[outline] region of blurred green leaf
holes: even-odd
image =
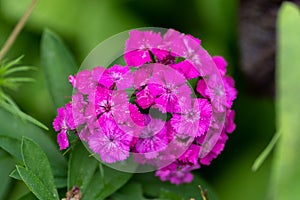
[[[131,182],[127,184],[111,196],[110,199],[115,200],[125,200],[129,199],[140,200],[146,200],[146,199],[143,195],[142,187],[141,184],[133,182]]]
[[[21,200],[37,200],[37,198],[34,194],[30,192],[31,193],[29,193],[25,195],[18,199]]]
[[[89,199],[98,200],[102,200],[114,193],[116,191],[124,185],[132,176],[132,174],[119,171],[116,170],[101,164],[100,163],[100,168],[96,173],[93,178],[88,187],[85,194],[83,194],[83,200],[91,200]]]
[[[21,83],[28,82],[32,82],[35,80],[34,79],[27,77],[18,77],[12,76],[12,73],[23,71],[27,71],[33,69],[32,67],[25,66],[21,66],[21,61],[23,57],[24,56],[21,56],[8,62],[6,62],[0,63],[0,106],[4,108],[13,114],[18,116],[24,120],[26,120],[46,130],[48,130],[48,128],[43,124],[34,118],[27,114],[21,111],[17,105],[11,98],[11,97],[4,93],[4,88],[8,89],[17,90]]]
[[[94,157],[90,156],[90,154],[83,145],[82,143],[78,143],[73,149],[70,155],[69,161],[68,172],[68,190],[70,190],[75,186],[79,187],[82,193],[84,194],[86,190],[88,185],[93,177],[93,176],[98,165],[98,162]]]
[[[68,76],[74,74],[77,70],[77,65],[72,55],[62,41],[58,35],[49,30],[45,30],[42,36],[41,47],[41,59],[42,65],[45,75],[49,92],[55,107],[57,108],[62,106],[67,103],[70,99],[72,93],[72,89],[71,84],[68,83]]]
[[[191,199],[189,198],[201,199],[201,194],[199,189],[198,186],[201,185],[203,189],[207,189],[208,191],[208,196],[210,200],[216,200],[218,199],[216,195],[210,187],[206,184],[204,180],[200,179],[198,176],[194,175],[194,178],[192,182],[188,184],[175,185],[170,183],[171,182],[164,182],[160,181],[158,177],[157,177],[152,173],[145,173],[143,174],[135,174],[133,178],[133,181],[148,183],[142,185],[144,194],[151,197],[156,197],[160,196],[162,191],[166,196],[168,192],[169,193],[168,195],[180,196],[183,199]]]
[[[0,135],[14,138],[19,140],[24,136],[30,138],[40,145],[43,150],[46,154],[51,164],[54,176],[57,178],[65,178],[65,187],[67,182],[66,180],[67,174],[67,163],[65,159],[59,151],[57,146],[53,142],[42,130],[32,124],[26,122],[8,112],[0,107],[0,123],[1,131]]]
[[[7,193],[10,187],[12,178],[9,177],[9,173],[13,170],[14,166],[14,160],[5,152],[1,149],[0,150],[0,172],[1,170],[0,177],[1,182],[0,187],[0,199],[5,199]]]
[[[300,13],[298,7],[292,3],[285,2],[280,9],[277,23],[278,41],[276,78],[277,84],[276,100],[277,118],[277,129],[281,132],[281,136],[278,142],[278,146],[276,148],[271,179],[271,198],[280,200],[293,199],[299,198],[300,194],[299,186],[300,174],[300,161],[298,153],[300,150],[300,125],[299,121],[300,117],[300,87],[299,83],[300,77],[300,63],[299,59],[300,45]]]
[[[277,142],[280,137],[280,132],[277,132],[273,137],[267,146],[259,156],[257,157],[252,166],[252,171],[254,171],[258,170],[263,163],[266,159],[273,149]]]
[[[40,147],[40,146],[33,141],[27,138],[23,137],[22,140],[21,150],[22,156],[26,169],[27,169],[33,172],[34,174],[42,183],[52,194],[52,196],[57,197],[58,197],[58,195],[55,184],[54,183],[54,178],[51,169],[50,164],[46,155]],[[23,180],[22,174],[20,174],[20,175]],[[19,173],[21,172],[18,169]]]
[[[47,186],[45,186],[43,182],[34,174],[34,172],[21,166],[18,166],[17,164],[16,168],[22,179],[30,190],[31,191],[33,192],[38,199],[52,199],[59,199],[58,196],[57,192],[55,193],[51,192],[53,191],[48,190]]]

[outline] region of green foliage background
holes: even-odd
[[[188,1],[174,0],[155,0],[149,1],[141,0],[41,0],[35,9],[26,26],[10,51],[7,57],[14,58],[20,55],[25,55],[23,63],[37,66],[39,70],[24,74],[35,79],[36,83],[26,83],[16,92],[9,92],[23,111],[31,115],[50,127],[55,114],[55,108],[68,100],[66,96],[61,96],[61,99],[52,100],[48,89],[47,80],[60,84],[66,84],[67,79],[56,80],[49,68],[45,68],[51,61],[40,62],[45,55],[40,53],[41,40],[50,40],[46,37],[42,37],[43,30],[47,27],[60,35],[74,56],[74,62],[71,57],[68,64],[81,63],[87,54],[98,44],[105,39],[124,30],[140,27],[157,27],[174,28],[182,32],[188,33],[200,38],[204,47],[213,55],[218,54],[224,56],[229,64],[229,72],[235,79],[239,93],[235,105],[237,130],[231,135],[223,153],[208,167],[203,167],[195,173],[206,181],[218,196],[222,200],[242,199],[247,200],[267,198],[270,183],[271,170],[276,176],[275,183],[282,179],[280,170],[285,170],[285,166],[278,166],[279,160],[275,161],[275,167],[272,167],[272,156],[268,158],[260,169],[256,172],[251,172],[251,167],[254,161],[275,133],[275,103],[273,98],[253,95],[249,92],[247,84],[239,66],[239,60],[237,38],[237,18],[238,0],[192,0]],[[43,131],[32,125],[28,125],[24,121],[16,122],[15,117],[0,109],[0,136],[13,137],[24,135],[40,144],[46,153],[50,162],[58,158],[61,169],[67,170],[67,164],[64,158],[60,156],[56,146],[49,142],[45,135],[49,135],[54,141],[56,135],[52,129],[48,132]],[[28,191],[23,182],[14,180],[7,176],[14,168],[15,162],[6,152],[0,149],[0,179],[4,184],[0,188],[0,199],[17,199]],[[0,44],[4,43],[15,24],[23,14],[31,0],[0,0]],[[140,198],[143,188],[153,186],[147,190],[150,195],[162,193],[169,198],[168,193],[159,190],[165,184],[155,180],[149,174],[141,177],[136,177],[116,194],[110,198],[115,199],[120,199],[124,197]],[[67,180],[53,180],[57,184],[65,181],[70,189],[73,182],[85,180],[76,180],[71,178]],[[59,166],[50,166],[56,174],[65,173],[58,170]],[[55,63],[54,70],[67,63],[62,62]],[[283,149],[282,145],[276,154],[284,156]],[[283,60],[290,59],[280,57],[280,66],[286,65]],[[285,86],[280,84],[280,91],[284,91],[283,87],[292,87],[292,85]],[[189,188],[179,192],[190,194]],[[300,131],[297,129],[287,129],[288,132]],[[71,156],[74,162],[78,162],[78,158]],[[23,167],[19,167],[18,171],[27,170]],[[192,182],[197,191],[197,182]],[[294,67],[298,63],[288,63]],[[45,145],[39,143],[40,139],[44,141]],[[288,73],[277,77],[289,76]],[[296,113],[292,118],[300,117]],[[56,84],[51,85],[55,91]],[[286,119],[279,118],[280,123]],[[129,193],[137,190],[137,194]],[[279,113],[282,111],[278,105]],[[73,68],[68,70],[73,73]],[[279,47],[285,48],[285,44]],[[53,152],[50,156],[47,152]],[[292,184],[289,180],[283,180]],[[300,46],[296,47],[299,52]],[[31,138],[37,136],[42,138]],[[291,199],[284,197],[280,199]],[[298,82],[300,76],[298,72]],[[285,100],[280,98],[280,102]]]

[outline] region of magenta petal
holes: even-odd
[[[155,99],[152,94],[149,90],[148,86],[147,88],[146,86],[144,89],[136,93],[136,101],[138,105],[144,109],[145,109],[149,107],[154,104]]]
[[[221,56],[215,56],[214,55],[213,60],[215,63],[221,75],[224,76],[226,73],[226,69],[227,63],[225,59]]]
[[[53,126],[55,131],[60,131],[64,125],[63,122],[64,124],[65,114],[65,108],[63,107],[59,108],[57,110],[58,115],[56,117],[53,122]]]
[[[60,149],[60,150],[64,150],[65,149],[69,146],[69,142],[67,136],[66,130],[61,130],[61,131],[57,136],[57,141],[59,145]]]
[[[198,163],[198,159],[200,150],[200,146],[193,144],[191,144],[191,145],[184,153],[179,159],[179,161],[181,161],[185,163],[196,164]]]
[[[124,54],[124,58],[127,65],[135,67],[140,66],[146,63],[151,61],[151,58],[148,51],[146,50],[137,50],[129,52],[128,52]]]
[[[200,73],[199,72],[190,62],[191,61],[186,60],[181,62],[180,62],[176,64],[172,65],[173,68],[178,70],[180,72],[188,79],[192,79],[198,77],[199,77]]]
[[[131,134],[127,134],[118,127],[115,123],[115,122],[108,120],[103,124],[102,129],[91,135],[88,142],[90,147],[95,153],[99,154],[101,159],[105,162],[110,163],[114,163],[118,161],[122,161],[129,157],[130,145],[132,138]]]
[[[235,115],[235,111],[233,110],[228,110],[227,112],[226,121],[225,128],[227,133],[231,133],[235,130],[236,126],[234,122]]]

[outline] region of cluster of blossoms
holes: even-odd
[[[142,31],[134,30],[130,32],[130,36],[126,43],[124,58],[127,66],[113,65],[108,68],[96,67],[90,70],[83,70],[68,78],[75,90],[71,101],[63,107],[58,109],[58,114],[53,123],[55,131],[59,132],[57,138],[61,151],[69,146],[68,133],[74,132],[88,147],[95,154],[105,163],[113,163],[125,161],[132,155],[135,162],[141,165],[151,165],[157,169],[156,174],[163,181],[169,180],[171,183],[178,184],[192,181],[193,177],[191,170],[198,169],[202,165],[208,165],[223,149],[229,133],[233,132],[235,128],[234,119],[234,111],[230,109],[237,94],[233,79],[226,75],[226,61],[220,56],[211,57],[201,46],[201,41],[190,35],[185,35],[170,28],[164,35],[151,31]]]

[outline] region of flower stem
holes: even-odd
[[[4,44],[0,52],[0,61],[2,60],[12,45],[16,39],[20,32],[23,28],[30,15],[38,2],[38,0],[33,0],[32,2],[24,14],[15,27],[9,37]]]

